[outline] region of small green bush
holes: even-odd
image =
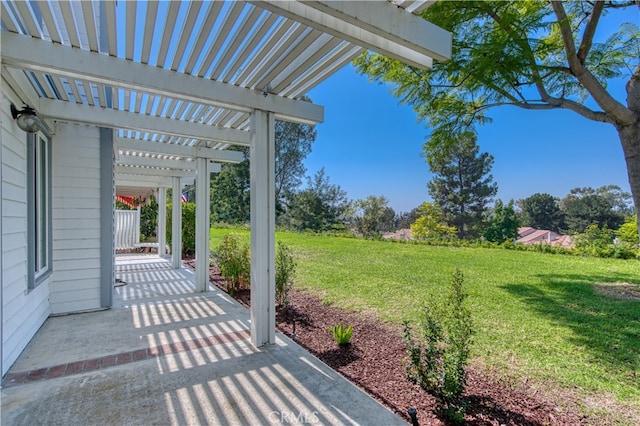
[[[195,203],[181,203],[182,215],[182,256],[193,256],[195,253]],[[167,206],[167,241],[170,246],[172,243],[172,205],[170,202]]]
[[[408,358],[403,360],[409,380],[420,385],[424,389],[435,396],[444,415],[453,420],[460,420],[462,407],[461,397],[466,383],[465,367],[468,363],[473,332],[470,312],[463,304],[467,296],[463,291],[463,273],[456,269],[447,295],[443,303],[436,303],[433,299],[425,305],[421,326],[422,334],[421,338],[414,338],[413,331],[409,322],[405,322],[403,337],[407,347]]]
[[[232,296],[243,284],[248,286],[250,278],[250,250],[248,245],[243,243],[238,235],[232,234],[228,234],[214,252],[213,256],[220,270],[221,274],[227,281],[227,290]]]
[[[290,304],[289,295],[290,291],[293,286],[293,280],[296,268],[296,263],[294,258],[292,249],[281,241],[277,242],[277,248],[275,256],[275,263],[276,267],[275,276],[275,294],[276,304],[283,308]]]
[[[346,329],[342,321],[340,323],[334,326],[326,329],[332,333],[334,339],[338,345],[342,346],[350,344],[351,339],[353,331],[353,326],[350,324]]]

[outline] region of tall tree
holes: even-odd
[[[479,147],[476,143],[476,136],[470,133],[466,133],[437,154],[429,153],[426,158],[432,172],[436,175],[428,185],[429,193],[442,210],[448,223],[457,229],[459,238],[474,238],[478,236],[486,207],[488,203],[497,192],[497,184],[493,182],[493,178],[490,172],[494,161],[493,156],[487,153],[479,153]]]
[[[275,170],[275,197],[278,204],[284,203],[286,198],[289,196],[299,187],[306,172],[303,161],[311,152],[313,142],[315,141],[317,134],[315,126],[281,121],[275,121],[275,149],[276,153]],[[301,99],[311,101],[306,96]]]
[[[633,214],[633,208],[631,194],[623,190],[618,185],[607,185],[595,189],[590,187],[575,188],[571,189],[569,195],[574,195],[578,197],[589,195],[597,195],[603,197],[610,203],[612,210],[625,216],[629,216]]]
[[[502,243],[508,240],[515,241],[518,237],[518,229],[520,225],[520,221],[516,214],[514,206],[514,202],[512,199],[506,206],[501,200],[497,200],[494,206],[492,214],[490,218],[489,223],[484,233],[485,238],[489,241],[498,243]]]
[[[601,228],[605,225],[610,229],[616,230],[624,221],[624,215],[618,211],[615,211],[611,202],[605,196],[594,193],[582,193],[578,191],[572,190],[572,192],[562,199],[560,205],[565,217],[565,223],[568,231],[582,233],[586,230],[588,226],[594,224]]]
[[[629,21],[608,34],[604,42],[598,43],[593,39],[597,31],[601,35],[607,28],[599,23],[605,20],[609,8],[631,8],[637,12],[638,2],[629,0],[617,1],[488,1],[438,1],[423,12],[423,17],[453,33],[453,60],[436,64],[428,71],[416,69],[376,54],[364,53],[356,62],[357,69],[374,79],[397,84],[394,94],[414,107],[415,111],[433,129],[425,147],[426,151],[435,151],[457,139],[460,134],[474,130],[475,125],[490,122],[487,111],[494,106],[511,105],[530,110],[568,109],[588,119],[612,125],[618,133],[626,161],[628,176],[636,210],[640,207],[640,32],[637,25],[638,14],[628,13]],[[618,96],[607,90],[607,82],[613,78],[626,78],[626,93]]]
[[[357,230],[361,235],[369,237],[379,235],[383,232],[389,231],[393,228],[395,216],[394,210],[388,206],[388,200],[383,196],[374,196],[372,195],[363,200],[357,200],[355,203],[356,212],[355,219],[355,225]]]
[[[346,192],[337,185],[331,184],[322,167],[312,178],[307,178],[307,187],[293,195],[285,212],[280,218],[279,222],[283,226],[298,230],[311,230],[317,232],[325,231],[342,222],[344,214],[350,204],[346,196]]]
[[[316,135],[315,126],[279,121],[275,121],[275,187],[276,211],[278,215],[282,213],[283,206],[300,185],[306,171],[303,161],[311,151]],[[221,172],[211,180],[211,211],[213,220],[228,223],[247,223],[250,219],[250,169],[249,148],[241,148],[245,155],[245,160],[237,164],[223,164]]]
[[[548,230],[559,232],[564,226],[564,216],[559,206],[559,200],[551,195],[546,193],[536,193],[527,198],[519,200],[517,203],[520,209],[521,222],[523,226],[532,227],[537,229]]]

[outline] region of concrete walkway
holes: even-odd
[[[192,425],[342,424],[389,425],[406,423],[282,334],[277,333],[277,345],[256,349],[249,341],[249,311],[217,289],[204,293],[194,293],[193,274],[189,269],[173,270],[167,260],[151,255],[117,256],[116,276],[128,284],[116,288],[117,307],[106,311],[49,318],[3,380],[0,424],[5,425]]]

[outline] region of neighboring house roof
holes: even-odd
[[[549,230],[540,230],[530,227],[522,227],[518,229],[519,237],[515,242],[526,245],[537,244],[548,244],[552,246],[570,248],[575,247],[570,236],[562,235]]]
[[[409,240],[413,239],[411,229],[407,228],[403,229],[400,229],[394,232],[388,232],[383,234],[383,238],[388,239]]]

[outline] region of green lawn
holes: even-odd
[[[278,233],[276,238],[293,247],[298,259],[297,287],[310,289],[322,295],[324,301],[346,309],[374,311],[383,319],[394,323],[418,319],[423,302],[430,293],[440,293],[445,290],[456,267],[463,271],[469,304],[476,328],[473,358],[490,368],[496,368],[517,379],[532,378],[541,383],[556,384],[583,395],[612,396],[619,402],[640,408],[640,301],[616,300],[594,292],[593,284],[600,282],[623,282],[640,283],[640,262],[633,260],[602,259],[496,249],[450,248],[291,233]],[[243,233],[248,240],[248,231],[213,229],[211,235],[214,248],[228,232]]]

